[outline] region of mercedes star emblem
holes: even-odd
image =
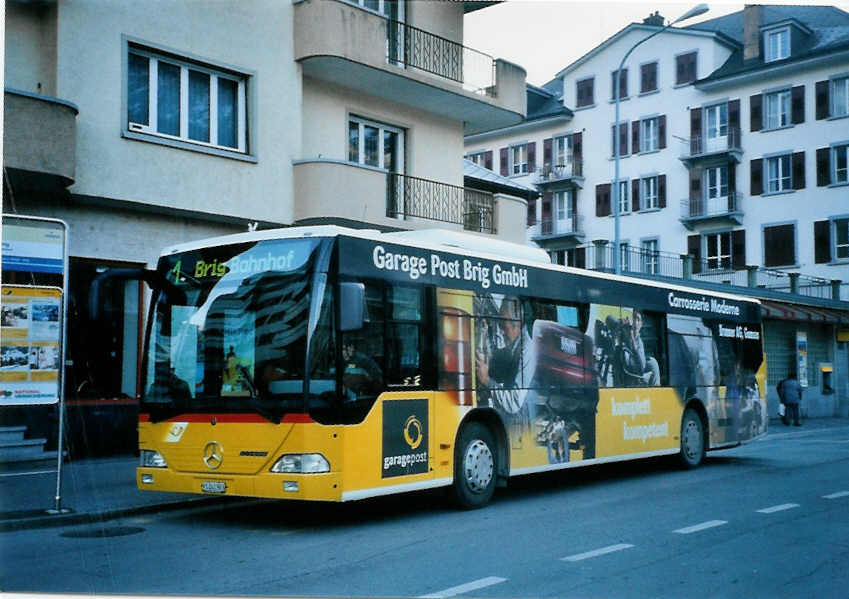
[[[204,447],[202,459],[208,468],[212,470],[219,468],[223,461],[223,448],[218,442],[214,441],[209,443]]]

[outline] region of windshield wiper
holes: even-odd
[[[243,365],[239,365],[237,369],[242,378],[245,382],[248,388],[251,407],[259,414],[275,424],[280,424],[282,416],[282,412],[265,406],[262,404],[268,400],[260,395],[256,386],[250,375],[250,371]]]

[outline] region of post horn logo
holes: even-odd
[[[204,448],[202,458],[205,464],[209,469],[214,470],[220,467],[223,461],[223,448],[218,442],[214,441],[207,444]]]
[[[415,415],[411,415],[407,420],[404,427],[404,438],[411,449],[415,450],[421,443],[423,438],[422,425],[421,423]]]

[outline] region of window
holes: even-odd
[[[659,208],[658,193],[658,176],[653,176],[640,179],[640,207],[644,210]]]
[[[658,274],[659,270],[659,243],[657,239],[650,239],[641,241],[641,260],[642,272],[646,274]]]
[[[619,186],[619,213],[621,214],[630,213],[630,200],[628,192],[628,181],[620,181]]]
[[[573,217],[572,209],[571,194],[570,190],[554,191],[554,199],[556,218],[559,222]]]
[[[728,134],[728,107],[726,103],[722,103],[714,106],[707,107],[705,111],[706,129],[706,134],[708,141],[717,139],[726,138]]]
[[[766,31],[764,39],[765,61],[768,62],[783,59],[789,57],[790,51],[790,32],[789,28],[786,28],[767,32]]]
[[[479,166],[486,168],[485,161],[486,152],[479,152],[472,154],[468,154],[467,159]]]
[[[525,144],[510,147],[511,167],[511,174],[515,175],[526,174],[528,171],[528,162],[527,145]]]
[[[676,85],[682,85],[690,83],[696,80],[697,74],[697,52],[693,52],[683,54],[676,57]]]
[[[404,130],[351,115],[349,119],[348,136],[348,161],[356,163],[379,168],[394,172],[403,172],[403,162]]]
[[[835,248],[834,253],[835,259],[842,260],[849,259],[849,218],[834,219],[835,235]]]
[[[616,100],[616,79],[617,71],[620,75],[619,80],[619,99],[628,98],[627,81],[628,68],[623,68],[622,69],[611,73],[611,100]]]
[[[728,195],[728,167],[726,166],[707,168],[705,177],[706,185],[706,195],[708,199],[726,198]]]
[[[640,152],[649,152],[658,150],[659,146],[658,139],[659,141],[658,117],[640,120]]]
[[[206,65],[164,56],[143,48],[130,46],[127,59],[127,127],[129,131],[228,151],[247,152],[246,103],[247,75],[226,71]]]
[[[765,94],[766,108],[764,128],[769,129],[774,129],[791,125],[791,91],[788,89]]]
[[[594,78],[588,78],[576,82],[576,106],[577,108],[594,105]]]
[[[705,255],[708,270],[727,270],[731,268],[731,234],[728,232],[705,235]]]
[[[572,139],[571,135],[554,138],[553,145],[553,149],[554,153],[553,158],[554,159],[553,166],[556,167],[562,167],[572,163]]]
[[[792,189],[791,184],[791,154],[784,154],[786,155],[777,156],[766,159],[767,167],[767,192],[772,193],[784,191]]]
[[[849,76],[831,80],[830,84],[831,90],[831,99],[830,116],[835,117],[849,116]]]
[[[398,7],[399,3],[395,0],[347,0],[363,7],[380,13],[394,19],[398,19]]]
[[[763,240],[764,256],[764,266],[769,267],[790,266],[795,265],[796,261],[795,254],[795,225],[791,224],[764,226]]]
[[[849,143],[837,146],[831,148],[832,158],[831,162],[832,166],[831,183],[849,183]]]
[[[657,70],[658,62],[653,62],[651,63],[641,65],[641,84],[640,93],[642,94],[658,90],[657,89]]]
[[[619,246],[619,261],[620,267],[622,271],[630,271],[630,251],[629,246],[627,241],[625,242],[621,242]]]
[[[619,151],[619,156],[624,156],[628,155],[630,146],[628,138],[629,138],[628,134],[629,130],[628,122],[623,122],[619,124],[619,137],[618,141]],[[616,125],[611,125],[611,146],[612,150],[611,155],[616,156]]]

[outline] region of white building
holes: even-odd
[[[525,116],[525,70],[463,46],[463,15],[492,2],[392,0],[309,0],[207,1],[37,0],[7,2],[5,22],[4,167],[3,212],[64,219],[69,225],[70,252],[67,399],[135,398],[145,296],[135,281],[113,292],[103,322],[90,322],[84,314],[89,283],[103,267],[141,266],[155,260],[163,246],[246,229],[251,222],[263,227],[322,222],[386,229],[436,227],[471,230],[509,240],[523,240],[526,200],[464,189],[463,135],[519,123]],[[4,269],[3,283],[24,277]],[[466,218],[471,203],[476,218]]]
[[[809,371],[811,413],[830,414],[849,411],[849,359],[847,353],[849,316],[837,298],[849,298],[849,14],[833,7],[749,5],[742,11],[686,27],[663,29],[664,19],[655,13],[639,24],[630,24],[565,68],[541,88],[528,86],[528,115],[525,123],[466,136],[466,157],[516,180],[538,186],[542,200],[528,207],[528,240],[548,250],[554,261],[587,268],[612,268],[615,233],[614,82],[621,59],[639,42],[625,64],[620,80],[619,155],[619,255],[623,271],[764,289],[764,294],[779,287],[805,294],[808,283],[823,299],[843,309],[831,314],[805,308],[783,310],[764,302],[768,381],[775,386],[796,358],[798,334],[807,334]],[[833,365],[840,401],[821,387]]]

